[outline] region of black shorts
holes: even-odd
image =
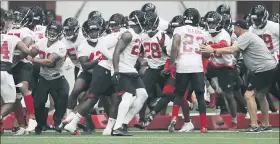
[[[111,96],[112,90],[111,73],[111,71],[101,66],[97,65],[94,69],[92,74],[92,78],[89,89],[89,93],[88,96],[91,97],[97,96],[100,97],[102,95],[106,95],[110,94]]]
[[[119,96],[120,95],[121,95],[126,92],[130,93],[134,95],[136,95],[136,89],[141,88],[145,88],[145,86],[143,82],[138,73],[120,73],[120,82],[116,87],[115,85],[115,89]]]
[[[88,88],[90,86],[92,78],[92,73],[91,73],[87,71],[82,71],[78,77],[76,78],[79,79],[83,79],[85,82]],[[88,89],[87,87],[86,89]]]
[[[145,73],[143,77],[143,81],[147,92],[149,96],[149,97],[156,96],[155,92],[154,94],[157,84],[159,85],[160,89],[164,89],[163,88],[166,82],[167,78],[161,76],[161,74],[160,74],[162,69],[154,69],[148,68],[145,72]]]
[[[219,85],[224,92],[231,92],[233,91],[233,87],[234,81],[236,77],[235,76],[235,70],[232,68],[226,67],[222,67],[216,68],[214,67],[210,64],[209,63],[207,67],[207,71],[206,75],[210,82],[211,77],[212,78],[217,77]]]
[[[204,86],[205,88],[204,73],[205,72],[200,72],[202,73],[176,73],[176,80],[175,89],[175,93],[181,96],[184,96],[185,92],[191,82],[191,89],[192,89],[197,93],[204,93],[205,91]]]
[[[32,80],[33,65],[31,63],[27,63],[20,61],[17,65],[12,68],[12,72],[14,80],[14,82],[16,85],[22,82],[22,81],[26,81],[30,84],[29,89],[32,89],[32,84],[31,86]],[[20,91],[18,87],[16,89],[17,93],[20,93]]]
[[[274,83],[276,79],[275,78],[275,77],[277,73],[277,68],[274,68],[274,69],[263,72],[254,73],[252,77],[249,82],[247,90],[251,91],[253,90],[257,90],[255,91],[260,92],[266,94],[267,94],[272,84],[273,83]]]

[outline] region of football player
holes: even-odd
[[[201,127],[201,132],[207,132],[206,125],[206,106],[204,98],[204,85],[205,87],[204,79],[204,75],[202,61],[202,56],[199,49],[199,44],[205,43],[206,39],[206,35],[198,26],[200,19],[200,15],[197,9],[193,8],[188,8],[184,14],[185,18],[185,26],[179,27],[174,30],[173,38],[173,42],[171,48],[171,55],[170,53],[171,64],[169,68],[170,73],[172,77],[176,77],[175,91],[174,92],[175,97],[172,112],[172,120],[168,128],[169,132],[174,132],[177,118],[179,110],[179,108],[182,104],[184,93],[190,81],[196,94],[196,97],[198,101],[200,115]],[[176,60],[176,66],[174,65]]]
[[[123,33],[120,38],[115,48],[113,56],[113,61],[114,73],[112,77],[112,82],[117,94],[123,98],[119,106],[116,122],[113,129],[112,136],[131,136],[127,132],[127,125],[140,110],[148,97],[145,87],[141,78],[134,66],[135,65],[140,53],[141,36],[139,35],[144,31],[145,23],[145,12],[137,10],[134,11],[129,14],[129,23],[130,29]]]
[[[232,54],[211,54],[209,63],[208,64],[206,77],[209,79],[216,77],[218,78],[218,84],[222,90],[218,93],[223,94],[226,99],[228,103],[232,118],[232,123],[231,127],[232,129],[236,129],[237,125],[237,121],[236,116],[237,109],[236,104],[233,93],[234,75],[234,69],[233,58],[234,58]],[[223,27],[222,20],[222,16],[216,12],[215,11],[211,11],[207,13],[205,18],[208,31],[207,41],[209,45],[210,45],[214,48],[218,48],[231,45],[231,38],[229,34]]]
[[[46,124],[47,116],[41,111],[44,111],[45,104],[47,100],[49,93],[53,97],[55,109],[54,118],[53,116],[54,122],[54,129],[58,132],[62,131],[58,128],[64,115],[66,111],[68,96],[69,89],[69,85],[63,74],[63,69],[62,69],[65,59],[67,50],[65,44],[59,40],[59,39],[62,34],[63,28],[60,22],[53,21],[48,24],[46,31],[46,37],[38,41],[34,46],[40,50],[39,54],[40,58],[36,58],[32,59],[33,63],[40,65],[40,74],[38,83],[34,94],[34,98],[35,114],[37,123],[37,127],[35,129],[35,134],[40,135],[43,129]]]
[[[105,40],[103,42],[101,35],[104,31],[104,26],[105,22],[103,18],[99,16],[100,17],[95,17],[87,20],[83,25],[83,34],[87,40],[78,48],[78,56],[84,72],[93,68],[93,70],[88,92],[87,99],[85,102],[80,104],[76,114],[75,114],[70,122],[66,125],[65,125],[64,129],[72,134],[79,134],[76,129],[76,127],[81,118],[86,115],[89,111],[98,101],[102,95],[107,95],[108,91],[110,91],[111,85],[111,74],[110,67],[106,67],[99,65],[99,62],[104,59],[104,56],[108,57],[108,59],[112,59],[109,54],[99,51],[107,46]]]
[[[23,118],[21,99],[23,95],[23,97],[28,111],[28,115],[30,115],[30,118],[31,126],[35,125],[36,127],[34,112],[34,104],[32,95],[29,90],[31,86],[32,76],[32,64],[29,60],[25,59],[21,59],[26,57],[26,55],[22,55],[20,51],[16,50],[14,56],[12,72],[14,77],[15,83],[18,84],[22,85],[17,88],[17,99],[15,107],[15,111],[17,120],[19,125],[24,125],[24,116]],[[32,24],[33,18],[33,14],[30,8],[25,7],[21,7],[17,9],[16,9],[13,14],[13,29],[9,30],[8,33],[10,35],[14,35],[21,39],[26,45],[28,47],[34,44],[35,39],[34,32],[29,29],[28,26]]]
[[[39,51],[33,48],[30,51],[27,46],[21,41],[21,39],[16,36],[6,34],[7,30],[7,26],[5,26],[5,21],[2,17],[1,19],[1,23],[0,27],[1,35],[1,83],[1,99],[2,97],[4,103],[1,107],[0,124],[0,130],[1,134],[3,132],[2,123],[2,118],[3,118],[9,114],[12,110],[16,100],[16,89],[13,77],[11,74],[12,70],[12,65],[13,59],[15,52],[15,50],[18,50],[23,53],[26,54],[33,56]],[[22,135],[26,133],[24,127],[22,127],[18,130],[22,132],[15,135]]]

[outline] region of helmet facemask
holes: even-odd
[[[214,18],[207,18],[206,22],[206,26],[210,34],[211,33],[216,33],[221,31],[221,29],[218,30],[219,26],[220,28],[221,26],[222,19],[221,19],[218,21],[214,21]]]
[[[78,26],[72,27],[64,26],[63,31],[63,32],[65,39],[69,40],[72,39],[77,36],[79,31],[79,27]]]
[[[61,35],[61,31],[59,31],[57,27],[52,25],[51,24],[50,28],[47,29],[46,34],[46,38],[48,38],[48,40],[53,41],[54,41],[58,40]]]

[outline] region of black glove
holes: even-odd
[[[114,85],[118,85],[120,82],[120,73],[118,72],[114,72],[114,73],[111,80],[112,80],[112,82]]]
[[[160,74],[161,74],[162,77],[168,76],[170,73],[169,69],[163,69]]]

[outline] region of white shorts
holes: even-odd
[[[15,103],[16,99],[16,90],[13,77],[12,75],[5,71],[1,71],[1,96],[5,104],[6,103]]]

